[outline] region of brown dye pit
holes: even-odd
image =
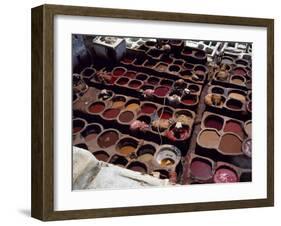
[[[212,169],[211,164],[206,162],[206,161],[198,159],[194,159],[192,162],[190,167],[191,173],[193,176],[199,179],[205,180],[211,178],[212,176]]]
[[[205,130],[202,132],[201,133],[199,137],[199,140],[198,140],[201,145],[205,147],[212,148],[217,148],[218,144],[219,144],[219,140],[220,136],[218,135],[216,131],[209,130]]]
[[[194,66],[193,64],[185,63],[184,62],[184,67],[187,69],[192,70]]]
[[[147,79],[149,77],[147,75],[143,74],[138,74],[136,77],[136,79],[143,81]]]
[[[245,82],[243,78],[244,77],[237,76],[233,76],[231,80],[232,82],[233,83],[239,85],[244,85],[244,81]]]
[[[169,87],[173,85],[173,81],[169,80],[162,80],[160,83],[160,85],[166,86],[170,86]]]
[[[104,117],[109,119],[116,118],[120,111],[120,109],[116,109],[113,108],[109,109],[103,112],[103,115]]]
[[[231,134],[226,134],[222,136],[219,147],[220,150],[225,153],[232,154],[230,153],[237,154],[242,153],[242,143],[240,139],[236,136]]]
[[[135,152],[137,145],[137,141],[133,140],[135,139],[127,138],[122,139],[119,143],[118,143],[116,148],[118,152],[122,154],[127,156],[128,155],[133,154],[131,153]]]
[[[194,55],[198,58],[204,58],[205,57],[205,53],[202,51],[197,51],[197,53],[196,51]]]
[[[228,120],[230,121],[227,121],[225,126],[224,128],[224,132],[232,132],[238,134],[242,139],[244,134],[243,131],[243,130],[240,123],[236,121],[232,120]]]
[[[133,112],[129,111],[125,111],[121,113],[119,117],[119,120],[124,123],[127,123],[133,120],[134,116]]]
[[[102,151],[97,151],[92,154],[100,161],[102,161],[107,162],[107,161],[109,158],[109,156],[106,152]]]
[[[205,127],[209,128],[213,128],[219,130],[217,131],[221,130],[224,122],[224,120],[220,117],[214,115],[210,115],[212,116],[208,116],[205,120],[204,123]]]
[[[105,104],[101,102],[98,102],[91,104],[89,108],[89,112],[94,113],[99,113],[103,111],[105,107]]]
[[[220,95],[224,94],[224,89],[219,87],[213,87],[211,92],[217,94],[222,94]]]
[[[174,72],[179,72],[180,71],[180,67],[176,65],[173,65],[169,67],[169,71]]]
[[[139,160],[143,162],[148,162],[152,161],[154,154],[156,150],[152,145],[147,144],[147,145],[142,146],[138,151],[137,153],[138,157],[138,161]]]
[[[105,132],[98,137],[97,141],[98,145],[102,148],[107,148],[115,144],[116,144],[116,143],[119,138],[119,136],[117,132],[113,131],[107,131]]]

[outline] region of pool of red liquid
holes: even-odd
[[[214,182],[217,183],[228,183],[237,182],[238,180],[238,178],[235,172],[234,171],[227,168],[222,168],[217,170],[214,176]]]
[[[120,76],[124,74],[125,70],[121,68],[118,68],[114,70],[113,73],[114,76]]]
[[[224,131],[227,132],[231,132],[235,133],[239,135],[243,135],[243,130],[240,124],[240,123],[233,121],[228,121],[225,126]]]
[[[191,172],[191,174],[195,177],[196,177],[200,179],[208,179],[212,177],[212,170],[211,165],[203,161],[197,160],[192,161],[190,168]]]
[[[136,74],[136,73],[132,71],[128,71],[125,75],[127,77],[131,78],[135,78]]]
[[[104,104],[100,103],[95,103],[93,104],[89,107],[89,111],[92,113],[99,113],[103,111],[105,107]]]
[[[211,117],[207,117],[204,124],[205,124],[206,127],[210,128],[214,128],[218,130],[221,130],[223,125],[223,120],[219,118]]]
[[[163,114],[161,110],[159,113],[159,117],[162,119],[168,119],[172,118],[172,114],[170,112],[164,111]]]
[[[157,107],[151,104],[144,104],[143,106],[142,104],[141,111],[143,113],[150,114],[154,112],[155,112],[156,108]]]
[[[243,69],[239,68],[237,68],[234,70],[234,74],[239,75],[245,75],[246,73]]]
[[[187,97],[183,98],[182,102],[185,104],[190,105],[194,104],[196,101],[193,97]]]
[[[104,117],[109,118],[113,118],[117,117],[118,113],[119,115],[120,110],[118,109],[109,109],[107,110],[103,113],[103,115]]]
[[[170,89],[168,88],[170,87],[160,87],[156,88],[154,92],[157,96],[161,96],[162,97],[166,96]]]

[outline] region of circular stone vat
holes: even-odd
[[[220,151],[226,154],[241,154],[242,152],[242,142],[236,135],[232,134],[224,134],[221,138],[219,146]]]
[[[101,132],[102,128],[99,124],[89,124],[82,133],[82,135],[84,138],[86,142],[90,142],[94,141],[100,132]]]
[[[183,96],[183,98],[181,100],[182,103],[188,105],[193,105],[197,103],[197,96],[195,95],[189,95],[191,94]]]
[[[169,71],[172,72],[179,72],[180,71],[180,67],[177,65],[170,65],[169,67]]]
[[[125,74],[127,70],[125,68],[121,67],[117,67],[113,69],[112,74],[115,76],[121,76]]]
[[[232,76],[231,81],[231,82],[237,85],[244,85],[245,83],[245,78],[241,76],[236,75]]]
[[[125,77],[123,77],[119,78],[116,82],[116,84],[123,86],[127,84],[129,81],[129,79]]]
[[[199,91],[200,90],[199,86],[198,86],[194,84],[190,84],[188,87],[188,89],[189,89],[191,93],[195,93]]]
[[[244,134],[243,129],[240,122],[232,120],[228,120],[230,121],[227,121],[224,128],[224,132],[231,132],[235,133],[241,137],[242,139]]]
[[[154,94],[160,97],[162,97],[166,96],[170,89],[169,87],[164,86],[160,86],[156,88],[154,92]]]
[[[112,104],[111,108],[113,108],[120,109],[124,107],[126,99],[124,96],[116,96],[112,98]]]
[[[138,143],[135,139],[129,138],[124,138],[122,139],[121,139],[118,143],[116,147],[116,151],[121,154],[126,156],[131,154],[134,153],[138,145]]]
[[[182,53],[185,55],[191,55],[192,53],[192,49],[189,47],[184,47]]]
[[[206,129],[201,131],[198,136],[198,143],[202,146],[208,148],[217,148],[219,143],[219,139],[220,137],[218,133],[214,130]]]
[[[151,77],[147,80],[147,84],[148,83],[152,85],[155,85],[159,83],[160,79],[156,77]]]
[[[127,159],[123,157],[118,155],[114,155],[110,160],[110,164],[111,163],[118,166],[123,167],[125,167],[127,165],[128,161]]]
[[[117,142],[119,138],[119,134],[116,131],[112,130],[108,130],[104,132],[98,136],[97,141],[98,146],[102,148],[107,148],[113,145]]]
[[[170,168],[176,166],[179,162],[181,158],[181,153],[179,149],[174,146],[170,145],[163,145],[155,154],[155,159],[156,161],[161,167],[166,168]]]
[[[141,108],[141,112],[147,114],[151,114],[157,110],[157,106],[153,104],[149,103],[146,103],[142,104]]]
[[[224,166],[220,166],[216,171],[214,175],[214,182],[217,183],[229,183],[238,182],[239,180],[237,173],[232,169],[230,167]]]
[[[135,89],[139,88],[142,84],[142,82],[138,80],[131,80],[128,85],[130,87]]]
[[[233,74],[236,75],[244,76],[248,73],[247,72],[244,68],[240,67],[237,67],[233,69]]]
[[[122,112],[119,116],[119,121],[123,123],[127,123],[131,122],[134,118],[135,117],[133,112],[131,111],[126,111]]]
[[[247,61],[242,59],[238,59],[237,61],[236,59],[236,64],[246,66],[248,66],[248,62]]]
[[[155,147],[149,144],[141,146],[137,152],[138,160],[144,162],[150,162],[153,158],[154,154],[156,151]]]
[[[189,70],[192,70],[194,67],[194,65],[189,63],[184,63],[183,67],[184,65],[184,69],[185,68]]]
[[[226,106],[232,110],[241,110],[243,105],[244,104],[240,101],[235,99],[228,99],[226,103]]]
[[[223,95],[224,93],[224,89],[220,87],[216,86],[217,87],[213,87],[211,90],[212,93]]]
[[[173,84],[173,82],[174,81],[165,79],[161,81],[160,84],[160,85],[165,86],[171,87]]]
[[[233,59],[230,57],[223,57],[221,61],[221,64],[230,64],[228,65],[233,64]]]
[[[148,77],[148,75],[142,73],[138,73],[140,74],[137,74],[136,79],[143,81],[147,79]]]
[[[93,103],[89,105],[88,110],[89,114],[90,113],[96,114],[102,112],[105,108],[105,104],[102,102],[93,102]]]
[[[212,166],[211,162],[206,159],[195,157],[197,158],[192,159],[192,161],[190,167],[190,172],[192,176],[198,179],[204,180],[208,180],[208,179],[212,178],[213,174],[212,170]]]
[[[138,172],[143,173],[147,173],[147,168],[145,164],[137,161],[133,161],[135,162],[131,162],[127,167],[127,169],[128,169]]]
[[[130,78],[135,78],[136,76],[136,72],[134,71],[127,71],[124,76]]]
[[[87,123],[86,122],[85,120],[79,118],[75,118],[73,121],[73,125],[72,130],[73,135],[74,135],[80,132],[85,128]]]
[[[173,114],[173,110],[171,108],[165,107],[163,107],[159,109],[157,114],[160,119],[168,119],[172,118]]]
[[[111,108],[106,110],[105,110],[102,115],[105,117],[103,118],[112,119],[113,119],[117,117],[120,112],[120,109],[115,108]]]
[[[97,152],[93,152],[93,154],[96,158],[97,159],[100,161],[108,162],[106,161],[109,159],[109,155],[104,151],[95,151]]]
[[[198,65],[196,66],[195,66],[194,70],[196,74],[197,75],[201,75],[201,76],[205,75],[205,74],[207,70],[205,67]]]
[[[217,129],[218,131],[222,129],[224,121],[224,119],[218,116],[214,115],[210,115],[205,118],[204,123],[205,127],[210,128]]]
[[[129,100],[126,104],[125,107],[126,105],[126,109],[131,111],[138,112],[140,109],[140,101],[135,99],[131,99],[133,100]]]

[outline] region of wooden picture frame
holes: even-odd
[[[269,19],[204,15],[130,10],[71,6],[51,5],[43,5],[32,9],[32,122],[32,203],[31,211],[32,217],[45,221],[56,220],[107,217],[152,214],[158,214],[179,212],[194,211],[227,209],[257,207],[274,206],[274,19]],[[201,23],[224,25],[233,25],[263,27],[267,28],[267,160],[267,198],[263,199],[255,199],[232,201],[226,201],[195,203],[148,206],[141,206],[133,207],[73,210],[65,211],[54,211],[54,156],[53,149],[54,109],[54,61],[54,15],[88,16],[118,18],[180,22]]]

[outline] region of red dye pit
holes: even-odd
[[[141,107],[141,111],[142,113],[151,114],[156,111],[156,106],[151,104],[145,104]]]
[[[191,96],[186,96],[188,97],[184,97],[182,101],[184,104],[191,105],[195,103],[196,102],[195,98]]]
[[[212,170],[211,165],[203,161],[197,160],[193,161],[192,161],[190,168],[191,172],[191,174],[195,177],[199,179],[203,179],[204,180],[208,179],[212,177]]]
[[[241,137],[243,137],[243,130],[240,124],[241,123],[239,123],[235,121],[228,121],[225,126],[224,129],[225,132],[232,132],[237,134]]]
[[[158,114],[158,116],[162,119],[168,119],[172,118],[172,114],[169,112],[164,110],[163,114],[161,110]]]
[[[161,96],[162,97],[166,96],[170,89],[167,87],[159,87],[157,88],[156,88],[154,92],[157,96]]]
[[[92,113],[99,113],[103,111],[105,107],[104,104],[100,103],[94,103],[89,107],[89,111]]]
[[[121,68],[118,68],[114,70],[113,73],[114,76],[120,76],[124,74],[125,72],[125,70]]]
[[[221,118],[212,116],[213,117],[207,117],[204,124],[205,124],[205,126],[209,128],[213,128],[219,130],[221,130],[223,125],[223,120]]]
[[[109,118],[114,118],[119,114],[120,110],[118,109],[109,109],[107,110],[103,113],[103,115],[104,117]]]
[[[246,72],[241,68],[237,68],[234,70],[234,74],[237,75],[242,75],[242,76],[246,74]]]
[[[82,127],[74,127],[73,129],[73,133],[76,133],[82,130]]]
[[[131,78],[135,78],[136,74],[136,73],[132,71],[128,71],[125,75],[127,77]]]

